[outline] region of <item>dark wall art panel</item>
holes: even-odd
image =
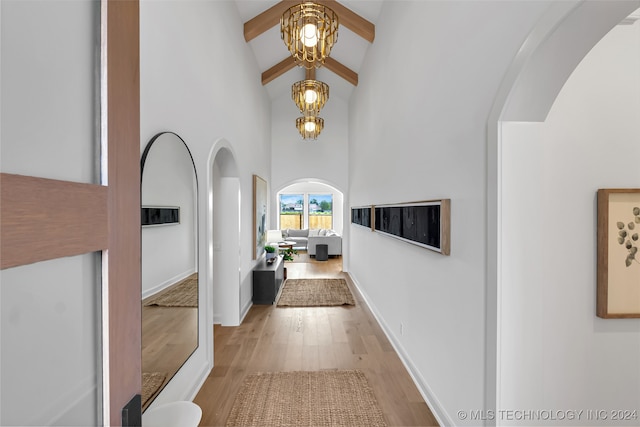
[[[448,255],[450,251],[449,241],[450,227],[450,199],[429,201],[392,205],[375,205],[374,210],[374,230],[429,249]]]
[[[351,223],[357,225],[365,227],[370,228],[372,227],[371,217],[372,209],[371,205],[366,207],[351,207]]]
[[[164,207],[142,206],[141,211],[141,222],[142,226],[162,225],[175,224],[180,223],[180,207]]]

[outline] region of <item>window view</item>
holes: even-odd
[[[332,229],[332,194],[309,194],[309,201],[308,209],[309,215],[309,229]]]
[[[282,194],[280,197],[280,229],[303,229],[303,216],[304,194]]]

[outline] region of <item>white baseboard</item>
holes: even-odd
[[[240,314],[240,324],[242,324],[249,311],[253,304],[252,300],[250,299],[249,299],[243,308]]]
[[[356,278],[350,273],[345,273],[349,276],[364,300],[369,309],[372,313],[404,365],[423,398],[433,414],[440,426],[455,426],[456,424],[443,407],[439,400],[428,385],[400,342],[399,342],[386,323],[378,309],[371,301],[366,293],[359,284]]]
[[[193,401],[208,377],[213,367],[207,362],[201,368],[197,375],[192,387],[188,394],[188,400]]]

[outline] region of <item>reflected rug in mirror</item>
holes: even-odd
[[[262,427],[281,426],[386,426],[382,411],[363,372],[358,370],[332,370],[330,371],[306,371],[259,373],[248,375],[235,399],[225,426],[258,426]]]
[[[284,284],[277,306],[304,307],[325,306],[355,305],[355,301],[349,289],[345,279],[325,278],[315,278],[313,279],[287,279]]]
[[[197,307],[198,299],[198,274],[194,273],[185,279],[172,286],[166,290],[154,295],[144,302],[144,306],[180,307]]]
[[[142,391],[141,395],[142,399],[142,408],[144,409],[149,401],[158,393],[165,380],[167,375],[165,373],[157,372],[146,373],[142,373]]]

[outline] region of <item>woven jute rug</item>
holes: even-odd
[[[167,375],[165,373],[155,372],[149,373],[143,373],[142,376],[142,395],[141,393],[142,407],[144,408],[147,403],[152,398],[158,393],[165,380]]]
[[[355,301],[347,285],[345,279],[331,279],[327,278],[321,279],[286,279],[283,290],[276,306],[295,306],[299,307],[326,306],[355,305]]]
[[[338,371],[308,371],[265,373],[257,373],[248,376],[236,397],[225,426],[258,426],[262,427],[283,426],[365,426],[369,427],[386,426],[382,411],[363,372],[358,370],[342,370]]]
[[[145,300],[144,306],[153,306],[151,305],[169,307],[197,307],[198,299],[198,275],[195,273],[170,288],[166,291],[162,292],[146,301]]]

